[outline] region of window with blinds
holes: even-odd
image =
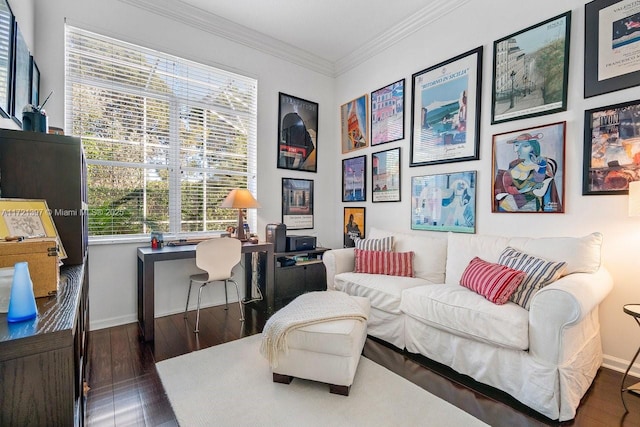
[[[88,167],[89,233],[93,236],[134,235],[156,231],[175,234],[222,230],[237,223],[237,211],[218,207],[222,201],[233,188],[247,188],[255,194],[256,159],[257,81],[253,79],[96,34],[66,25],[66,80],[65,84],[66,128],[68,133],[82,138]],[[249,211],[249,223],[255,228],[255,215]]]

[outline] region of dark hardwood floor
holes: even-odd
[[[231,304],[228,312],[221,306],[201,310],[200,335],[194,334],[195,312],[190,312],[187,321],[179,314],[156,319],[156,342],[150,346],[139,341],[137,323],[90,332],[88,376],[90,388],[87,399],[86,420],[88,426],[174,426],[178,425],[155,368],[155,362],[159,361],[261,332],[266,320],[266,315],[250,308],[246,308],[246,322],[240,324],[238,304]],[[627,393],[625,397],[630,413],[625,414],[620,398],[621,373],[604,368],[600,370],[592,386],[583,399],[575,419],[561,424],[555,423],[522,405],[504,393],[480,384],[445,367],[418,355],[400,352],[377,340],[368,337],[364,350],[364,355],[492,426],[543,426],[547,425],[580,426],[640,426],[640,396]]]

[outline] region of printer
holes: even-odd
[[[297,251],[314,250],[316,247],[316,236],[308,236],[288,235],[286,238],[286,251],[289,252]]]

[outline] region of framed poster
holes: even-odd
[[[313,203],[313,181],[304,179],[282,178],[282,221],[287,227],[287,229],[310,229],[314,228],[313,213],[314,208]]]
[[[30,57],[31,69],[31,75],[30,82],[31,80],[30,99],[30,103],[34,106],[38,107],[40,105],[39,102],[40,77],[40,72],[38,67],[33,56]]]
[[[411,182],[411,229],[418,230],[445,231],[464,233],[475,233],[476,203],[476,171],[465,171],[467,172],[450,173],[421,176],[413,176]]]
[[[22,122],[22,112],[24,107],[30,103],[31,81],[30,83],[31,68],[30,54],[26,43],[16,23],[15,32],[16,30],[15,47],[15,68],[13,96],[13,103],[14,101],[13,112],[14,120],[21,124]]]
[[[492,166],[492,212],[529,213],[564,213],[564,184],[565,134],[566,122],[556,123],[493,135]]]
[[[505,37],[494,42],[492,101],[492,124],[553,113],[566,110],[569,57],[571,11],[565,13]]]
[[[14,29],[15,28],[14,17],[7,1],[8,0],[0,0],[0,117],[10,118],[11,112],[11,91],[12,73]]]
[[[356,157],[342,160],[342,202],[366,201],[366,155]]]
[[[584,67],[584,94],[585,98],[640,85],[640,4],[633,0],[596,0],[585,4],[585,44]]]
[[[340,107],[341,119],[341,135],[342,153],[344,154],[358,149],[367,147],[369,139],[368,130],[368,95],[366,94],[345,104]]]
[[[479,159],[479,153],[482,62],[482,46],[468,52],[414,74],[412,78],[412,115],[410,167],[434,164]]]
[[[629,181],[640,181],[640,100],[597,108],[585,111],[584,136],[583,195],[627,194]]]
[[[393,149],[372,153],[372,202],[399,202],[401,199],[401,172],[400,168],[401,148],[399,147]]]
[[[379,89],[371,93],[371,146],[372,146],[404,139],[404,92],[405,78],[396,82]]]
[[[318,103],[306,100],[279,92],[278,153],[277,168],[314,172],[317,172],[317,144],[318,122]]]
[[[356,237],[363,238],[365,237],[365,207],[350,207],[344,208],[343,233],[344,247],[355,247],[355,243],[353,239]]]

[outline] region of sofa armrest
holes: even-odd
[[[322,258],[326,269],[327,289],[330,290],[335,290],[335,283],[334,278],[336,274],[354,271],[355,265],[355,253],[353,248],[343,248],[341,249],[333,249],[325,252]]]
[[[529,350],[532,356],[554,364],[561,364],[564,358],[572,353],[571,349],[565,349],[564,335],[566,330],[579,323],[595,309],[597,309],[599,305],[609,293],[613,286],[613,280],[610,273],[602,266],[596,273],[575,273],[565,276],[536,293],[532,300],[529,313]]]

